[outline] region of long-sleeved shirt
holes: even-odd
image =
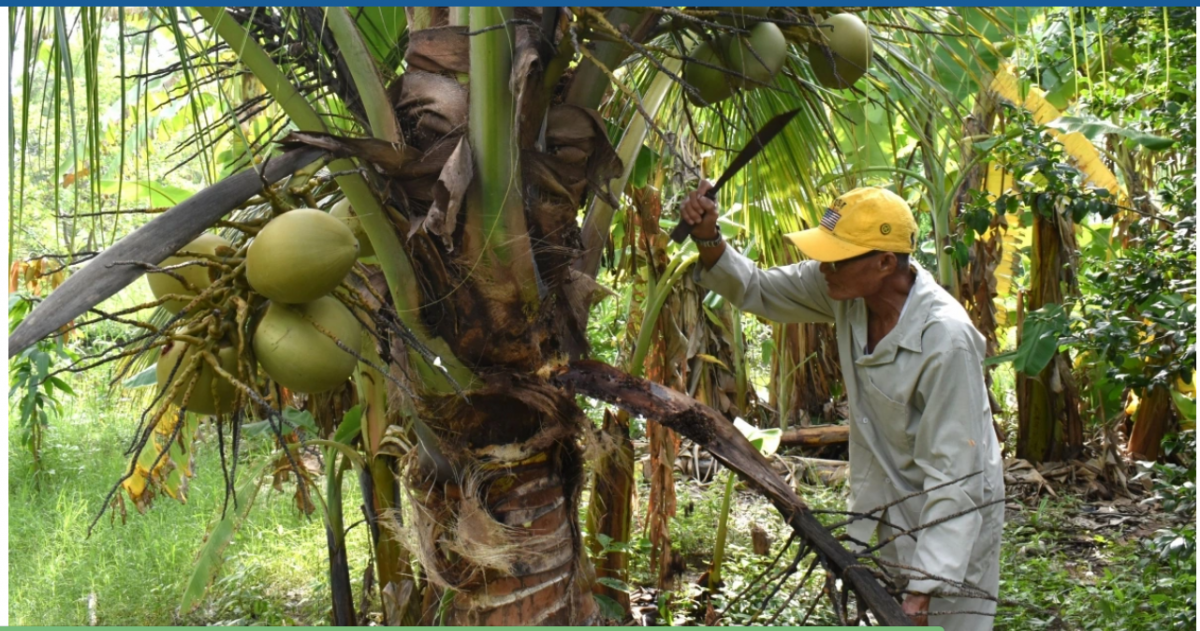
[[[711,269],[696,268],[694,280],[726,298],[739,309],[779,322],[818,322],[835,324],[841,365],[851,417],[850,439],[850,511],[862,513],[921,491],[929,490],[888,509],[886,520],[905,531],[921,524],[940,523],[894,541],[894,555],[901,562],[943,579],[970,582],[994,594],[1003,516],[1002,504],[982,510],[971,510],[1004,497],[1002,459],[994,431],[982,366],[986,348],[983,336],[974,328],[966,311],[920,266],[911,262],[916,278],[896,326],[867,354],[867,307],[862,299],[840,301],[831,299],[818,262],[810,261],[764,270],[730,247]],[[960,591],[942,581],[916,574],[907,586],[913,592],[938,594]],[[847,528],[852,539],[868,541],[878,522],[860,519]],[[982,609],[976,600],[963,610]],[[979,473],[958,482],[945,484],[973,473]]]

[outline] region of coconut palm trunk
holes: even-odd
[[[422,315],[434,322],[431,332],[446,341],[453,356],[475,369],[462,395],[424,387],[414,411],[437,438],[436,445],[422,445],[448,467],[413,466],[407,474],[422,569],[430,587],[423,596],[421,622],[455,624],[584,624],[593,621],[592,572],[583,549],[576,509],[583,481],[582,457],[576,441],[586,422],[574,399],[537,374],[556,354],[579,356],[587,351],[579,306],[568,298],[570,255],[580,236],[574,219],[590,182],[607,182],[619,167],[595,111],[567,105],[551,106],[542,71],[550,58],[540,36],[541,12],[490,8],[450,11],[444,18],[431,9],[426,28],[410,28],[409,70],[393,88],[402,136],[422,156],[412,164],[413,176],[390,179],[410,205],[401,212],[411,218],[408,246],[428,306]],[[539,24],[513,26],[513,19]]]

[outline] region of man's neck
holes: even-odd
[[[888,330],[897,323],[906,301],[915,282],[915,273],[910,267],[897,272],[886,279],[879,292],[863,298],[868,310],[868,319],[885,325]]]

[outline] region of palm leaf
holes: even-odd
[[[244,524],[262,486],[262,478],[269,462],[259,465],[240,487],[236,491],[233,504],[235,510],[229,511],[224,509],[198,552],[192,573],[181,596],[179,611],[183,614],[189,613],[199,605],[204,595],[216,576],[224,560],[224,553],[237,531]]]

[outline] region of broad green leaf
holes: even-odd
[[[1105,120],[1090,116],[1062,116],[1048,123],[1048,127],[1068,133],[1078,131],[1084,136],[1094,141],[1104,134],[1114,134],[1125,138],[1137,144],[1152,150],[1161,150],[1169,148],[1176,141],[1172,138],[1160,136],[1117,125]]]
[[[761,429],[753,426],[739,417],[734,419],[734,425],[760,453],[767,457],[773,455],[778,449],[781,442],[782,432],[779,428]]]
[[[359,436],[361,432],[361,426],[362,410],[360,405],[356,405],[346,412],[333,437],[333,442],[344,444],[351,444],[355,438]]]
[[[1013,361],[1017,355],[1017,351],[1010,351],[986,358],[983,363],[985,367]]]
[[[113,179],[103,179],[100,185],[100,193],[107,195],[116,195],[120,185],[122,197],[128,195],[130,203],[146,203],[151,208],[173,207],[190,197],[196,192],[178,187],[155,182],[139,181],[127,181],[122,184]]]
[[[630,588],[628,584],[618,579],[607,577],[597,577],[597,582],[612,589],[623,592],[629,592]]]
[[[760,452],[765,456],[769,457],[777,451],[781,443],[782,431],[780,428],[771,428],[769,429],[760,429],[758,435],[761,440]]]
[[[1031,376],[1040,373],[1048,364],[1057,348],[1059,335],[1043,323],[1035,323],[1026,327],[1024,332],[1025,336],[1020,345],[1017,352],[1017,357],[1014,363],[1014,368]]]
[[[301,428],[315,435],[319,433],[315,420],[310,412],[289,407],[283,410],[282,415],[286,423],[292,428]]]
[[[135,375],[126,379],[121,385],[125,388],[136,388],[148,386],[157,383],[157,365],[151,365]]]
[[[605,617],[612,619],[619,620],[624,619],[626,613],[623,607],[613,599],[607,596],[599,594],[593,594],[592,596],[603,613]]]
[[[1171,393],[1177,409],[1184,420],[1195,423],[1196,419],[1196,401],[1184,394],[1176,390],[1172,390]]]
[[[48,392],[51,386],[67,394],[74,396],[75,393],[72,387],[59,377],[51,376],[46,379],[47,389]]]
[[[1028,314],[1023,325],[1022,339],[1014,359],[1014,369],[1031,376],[1040,373],[1048,364],[1057,350],[1061,336],[1067,332],[1068,323],[1066,314],[1059,305],[1052,303]]]
[[[643,146],[637,156],[635,164],[630,179],[630,183],[633,188],[642,188],[646,186],[657,159],[654,153],[649,147]]]

